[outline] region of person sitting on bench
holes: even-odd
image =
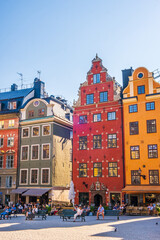
[[[76,210],[77,212],[74,216],[74,223],[75,221],[77,217],[77,216],[81,216],[82,212],[83,214],[83,210],[80,204],[79,206]]]
[[[4,210],[5,211],[1,213],[1,219],[3,217],[4,220],[6,215],[8,218],[8,216],[11,212],[11,210],[7,205]]]
[[[100,205],[97,212],[97,221],[99,219],[99,215],[103,215],[102,216],[104,220],[104,209],[101,203]]]

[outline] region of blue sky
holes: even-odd
[[[16,72],[22,72],[24,76],[24,84],[32,83],[37,74],[37,70],[41,70],[41,78],[46,84],[46,89],[49,94],[58,95],[62,95],[70,101],[77,98],[77,94],[80,83],[85,81],[87,72],[91,66],[91,61],[97,53],[103,61],[103,65],[107,68],[110,75],[115,77],[118,82],[122,82],[121,70],[132,66],[134,69],[141,66],[147,67],[150,72],[160,67],[160,0],[88,0],[0,0],[0,58],[1,88],[9,87],[13,82],[20,84],[19,77]]]

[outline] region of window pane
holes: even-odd
[[[22,128],[23,136],[24,137],[28,137],[29,135],[29,129],[27,128],[23,129]]]
[[[135,135],[139,133],[138,126],[138,122],[130,122],[130,135]]]
[[[28,160],[28,146],[23,146],[22,149],[22,160]]]
[[[42,172],[42,183],[45,184],[45,183],[48,184],[49,182],[49,169],[43,169]]]
[[[94,102],[94,94],[87,94],[86,97],[86,104],[93,104]]]
[[[156,120],[147,120],[147,133],[155,133],[156,131]]]
[[[94,149],[98,149],[101,148],[101,135],[94,135],[93,138],[93,147]]]
[[[86,150],[87,148],[87,136],[81,136],[83,137],[79,137],[79,149],[82,150]]]
[[[38,145],[34,145],[36,146],[32,146],[32,159],[34,160],[38,159],[39,147]]]
[[[43,126],[43,135],[50,135],[50,126]]]
[[[139,159],[140,157],[139,150],[139,146],[132,146],[130,147],[131,159]]]
[[[117,135],[115,134],[108,134],[108,148],[116,148],[117,146]]]
[[[94,163],[93,167],[93,171],[94,177],[101,177],[102,175],[102,163]]]
[[[109,177],[117,177],[118,175],[118,168],[117,163],[109,163],[109,169],[108,167],[109,171]]]
[[[93,117],[93,122],[97,122],[101,121],[101,114],[94,114]]]
[[[32,130],[32,131],[33,134],[31,135],[35,136],[39,136],[39,127],[33,127]]]
[[[130,113],[137,112],[137,104],[133,104],[135,105],[130,105],[129,107],[129,111]]]
[[[38,170],[31,170],[31,183],[37,183],[38,181]]]
[[[86,163],[83,163],[79,164],[79,177],[87,177],[87,164]]]
[[[27,170],[21,170],[21,182],[22,184],[26,184],[27,182]]]
[[[131,173],[131,183],[134,185],[140,185],[141,181],[140,180],[140,176],[138,172],[138,170],[132,170]]]
[[[49,150],[49,144],[45,144],[44,146],[43,144],[43,159],[48,159],[49,157],[50,148]]]
[[[87,115],[83,115],[79,117],[79,122],[80,124],[84,124],[87,123]]]

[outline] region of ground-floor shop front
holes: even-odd
[[[126,186],[123,190],[123,191],[125,194],[125,201],[128,205],[135,206],[146,206],[152,203],[160,203],[160,186]]]
[[[12,194],[12,189],[0,189],[0,205],[10,205],[14,203],[15,203],[16,197],[16,196],[13,192]]]

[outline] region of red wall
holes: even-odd
[[[75,187],[76,196],[75,201],[77,205],[79,202],[79,192],[89,192],[90,202],[91,204],[91,195],[90,188],[91,184],[97,181],[97,177],[93,177],[93,162],[102,162],[102,177],[98,177],[99,182],[104,184],[108,188],[108,192],[106,195],[106,205],[109,200],[110,192],[121,192],[123,185],[123,168],[122,135],[122,118],[121,113],[122,107],[121,102],[113,101],[114,98],[113,93],[113,81],[106,82],[106,72],[101,72],[101,83],[96,84],[92,84],[93,74],[88,75],[88,86],[81,86],[81,106],[75,107],[74,111],[73,120],[73,180]],[[118,162],[118,177],[108,177],[108,162]],[[117,148],[107,148],[107,135],[115,133],[117,134]],[[102,149],[93,149],[93,135],[100,135],[101,133],[102,139]],[[88,177],[79,177],[79,163],[87,163],[88,172],[87,173]],[[79,136],[87,136],[88,143],[87,144],[87,150],[79,150]],[[103,103],[99,103],[99,92],[103,91],[108,91],[108,102]],[[94,104],[86,105],[86,94],[90,94],[94,92]],[[99,73],[102,69],[100,66],[100,62],[96,63],[93,63],[92,69],[92,73]],[[116,120],[107,121],[107,112],[112,112],[116,110]],[[93,114],[101,112],[101,122],[93,122]],[[87,115],[87,124],[79,124],[79,115]],[[98,71],[95,67],[95,64],[99,66]],[[87,188],[83,183],[84,181],[87,185],[88,184]]]
[[[6,163],[7,153],[8,155],[10,154],[6,152],[10,150],[15,152],[11,154],[14,155],[14,168],[17,168],[18,154],[18,140],[19,132],[18,128],[19,124],[19,120],[18,118],[10,118],[8,119],[4,119],[1,121],[4,121],[4,129],[0,129],[0,137],[3,137],[3,147],[0,147],[1,155],[4,150],[3,156],[4,155],[3,169],[4,168],[6,168]],[[14,137],[14,146],[12,147],[8,147],[7,145],[7,141],[8,137]],[[15,123],[15,126],[13,128],[8,126],[9,120],[11,120],[14,119]]]

